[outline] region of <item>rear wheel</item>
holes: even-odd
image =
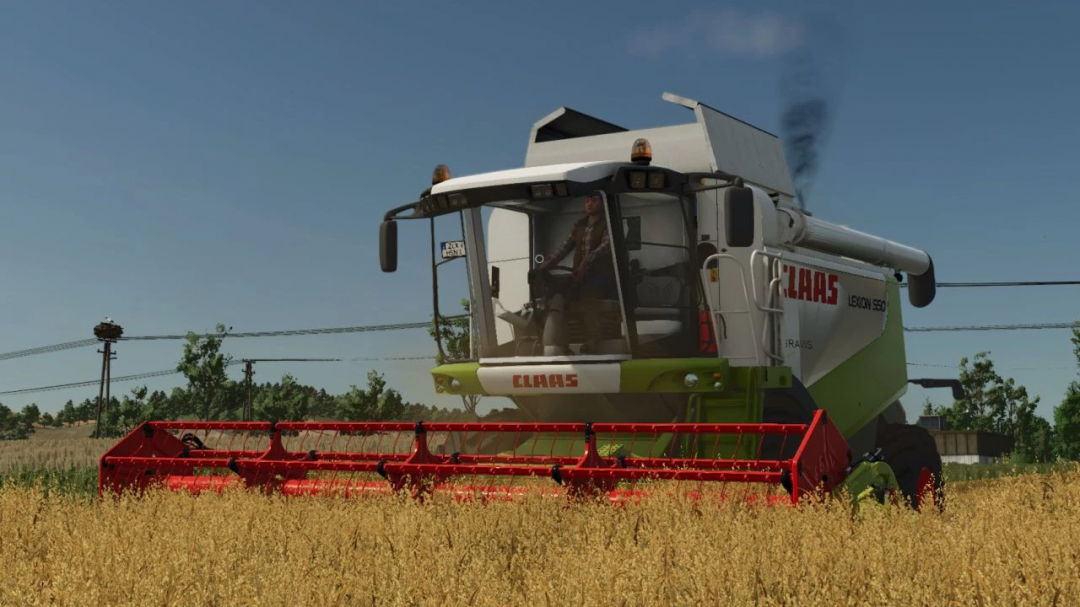
[[[878,446],[882,449],[881,458],[892,469],[905,502],[916,510],[922,510],[925,505],[935,506],[942,511],[944,507],[944,484],[942,476],[942,463],[934,439],[927,430],[921,427],[907,424],[886,424],[879,435]]]

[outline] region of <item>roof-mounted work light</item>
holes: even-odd
[[[432,186],[450,179],[451,177],[450,171],[447,165],[441,164],[435,168],[432,179]]]
[[[650,164],[652,157],[651,145],[647,139],[639,138],[634,143],[631,152],[631,161],[636,164],[646,165]]]

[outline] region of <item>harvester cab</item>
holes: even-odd
[[[901,316],[901,272],[907,276],[907,298],[916,308],[928,305],[935,297],[934,262],[921,250],[823,221],[799,209],[780,140],[776,136],[693,100],[666,94],[663,99],[693,111],[693,122],[632,131],[564,107],[533,125],[523,167],[456,178],[441,164],[419,199],[388,211],[380,228],[380,263],[385,273],[397,270],[399,223],[412,219],[429,222],[435,324],[439,323],[440,270],[463,259],[465,273],[453,287],[468,289],[469,347],[445,347],[438,325],[435,334],[442,361],[432,372],[436,393],[508,397],[516,406],[517,416],[470,424],[347,424],[290,422],[270,425],[271,445],[264,452],[242,444],[196,450],[171,437],[185,430],[175,423],[141,427],[103,458],[102,487],[149,482],[141,459],[154,452],[154,472],[173,487],[216,488],[226,477],[184,475],[195,466],[229,466],[239,483],[269,485],[297,494],[338,488],[367,492],[370,486],[336,479],[338,474],[378,474],[396,490],[425,478],[446,489],[452,477],[548,477],[576,493],[586,488],[620,496],[618,483],[669,479],[763,485],[796,502],[809,491],[848,491],[857,496],[899,494],[916,504],[927,495],[941,503],[941,460],[926,430],[907,424],[899,399],[908,385]],[[206,432],[267,431],[257,424],[202,422],[195,430]],[[439,218],[460,225],[461,240],[438,243],[435,223]],[[274,470],[289,471],[278,481],[266,481]]]

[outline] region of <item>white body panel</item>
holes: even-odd
[[[578,162],[505,170],[453,178],[432,186],[431,193],[437,194],[462,190],[519,183],[568,180],[582,182],[591,182],[611,175],[618,166],[625,165],[629,160],[625,158],[619,162]]]
[[[537,168],[569,162],[587,162],[601,160],[624,163],[630,160],[630,151],[636,138],[645,138],[650,142],[653,154],[652,164],[683,172],[706,172],[714,170],[711,154],[702,129],[698,124],[688,124],[586,137],[530,144],[524,166]]]
[[[491,210],[486,228],[488,277],[491,275],[491,266],[500,267],[500,292],[494,312],[496,316],[505,311],[519,311],[529,300],[530,292],[527,277],[531,267],[531,243],[529,217],[523,213],[497,208]],[[497,322],[495,326],[496,330],[496,342],[500,344],[513,340],[512,326],[504,322]]]
[[[492,395],[528,395],[558,393],[619,393],[621,377],[621,367],[617,362],[606,364],[559,364],[519,365],[503,367],[481,367],[478,371],[478,378],[484,390]]]
[[[793,373],[808,387],[881,336],[886,322],[886,283],[883,275],[864,272],[838,264],[824,263],[809,257],[788,254],[781,257],[783,309],[782,351],[786,364],[792,367]]]

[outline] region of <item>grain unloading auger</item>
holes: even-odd
[[[468,284],[470,338],[451,341],[435,326],[442,363],[432,370],[435,392],[456,397],[508,398],[515,411],[473,426],[422,425],[424,440],[401,447],[406,426],[278,424],[275,429],[300,435],[232,451],[237,434],[220,434],[186,450],[165,436],[179,426],[151,422],[128,437],[102,459],[102,487],[123,488],[163,477],[172,486],[194,488],[241,482],[302,494],[314,488],[398,486],[403,474],[427,474],[447,489],[485,485],[495,477],[549,476],[578,489],[589,482],[610,494],[615,480],[651,484],[644,479],[764,485],[798,501],[809,487],[849,491],[857,495],[899,493],[918,506],[920,495],[941,499],[941,460],[929,432],[908,424],[899,400],[908,386],[899,287],[906,273],[908,301],[921,309],[935,296],[934,266],[927,252],[817,219],[794,205],[791,177],[777,137],[692,100],[665,94],[665,100],[693,110],[694,122],[632,131],[563,107],[533,126],[523,168],[453,178],[442,164],[419,200],[388,211],[380,228],[380,262],[385,273],[397,269],[399,222],[428,219],[435,319],[440,319],[440,285],[453,284],[452,302]],[[328,449],[313,445],[310,433],[338,442],[393,435],[397,451],[376,447]],[[192,426],[217,433],[264,433],[270,426]],[[333,484],[344,473],[373,473],[375,485]],[[585,451],[586,422],[598,441],[598,450]],[[164,458],[142,448],[159,440]],[[188,481],[185,469],[211,468]],[[446,432],[446,440],[431,446],[436,432]],[[951,380],[910,380],[946,386]]]

